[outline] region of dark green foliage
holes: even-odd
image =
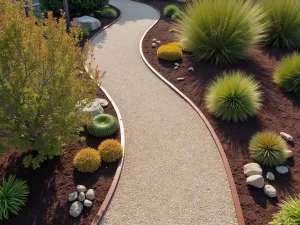
[[[95,116],[92,121],[87,127],[87,131],[92,135],[98,137],[104,137],[102,138],[108,137],[114,134],[119,128],[119,124],[117,120],[114,116],[106,114],[102,114]]]
[[[172,4],[173,5],[169,5],[165,6],[164,11],[164,15],[168,17],[172,17],[172,15],[179,11],[180,11],[178,7],[177,6]]]
[[[89,36],[89,30],[85,28],[82,28],[81,30],[82,34],[84,37]]]
[[[101,13],[101,16],[104,17],[112,18],[117,17],[117,13],[115,9],[111,8],[104,8]]]

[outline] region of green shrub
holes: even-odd
[[[87,148],[80,150],[75,156],[73,160],[74,165],[76,169],[80,172],[86,172],[90,173],[94,172],[98,169],[101,164],[101,159],[100,155],[95,149],[91,148]]]
[[[166,45],[162,45],[158,48],[157,53],[158,58],[169,61],[174,61],[178,60],[182,58],[182,50],[175,44],[168,44]]]
[[[270,167],[282,165],[286,160],[287,159],[287,155],[286,151],[287,147],[285,141],[278,135],[274,132],[268,131],[264,132],[260,132],[254,135],[251,140],[249,146],[250,153],[252,158],[260,164],[266,166],[270,166]]]
[[[84,37],[89,36],[89,30],[86,28],[82,28],[81,30],[82,34]]]
[[[111,8],[104,8],[101,13],[102,18],[103,17],[107,17],[110,18],[117,17],[117,11],[115,9]]]
[[[287,200],[279,204],[280,210],[280,211],[273,216],[273,220],[268,224],[271,225],[299,225],[300,223],[300,195],[299,195],[294,198],[291,198],[291,197]]]
[[[92,121],[87,127],[87,131],[92,135],[98,137],[104,137],[102,138],[108,137],[116,133],[119,128],[119,124],[117,120],[114,116],[106,114],[102,114],[95,116]]]
[[[117,161],[122,158],[123,152],[123,148],[119,141],[112,139],[108,139],[104,141],[99,145],[98,149],[102,159],[105,162],[113,162]]]
[[[168,17],[172,17],[172,15],[179,11],[179,9],[176,5],[170,4],[172,5],[168,5],[164,7],[164,12],[163,10],[164,15]]]
[[[234,72],[224,73],[223,76],[219,77],[209,85],[207,94],[206,95],[206,105],[210,113],[224,120],[228,121],[232,120],[236,122],[239,121],[244,121],[253,116],[257,114],[258,110],[261,108],[262,94],[259,90],[260,85],[252,77],[241,71],[236,71]]]
[[[300,96],[300,55],[299,53],[295,53],[293,54],[285,57],[281,60],[276,69],[274,73],[274,81],[280,85],[285,91],[294,93],[299,96]]]
[[[180,20],[182,17],[182,12],[183,11],[179,10],[175,12],[171,17],[174,21]]]
[[[267,35],[265,40],[266,44],[271,45],[278,48],[285,47],[290,48],[294,48],[300,45],[300,1],[296,0],[262,0],[262,5],[264,9],[267,13],[266,20],[270,25],[270,27],[268,30]]]
[[[264,37],[263,34],[265,32],[266,24],[261,22],[264,15],[259,5],[251,1],[237,0],[192,0],[187,3],[185,10],[182,14],[182,18],[177,22],[179,23],[178,27],[179,31],[178,38],[183,44],[184,48],[188,51],[192,52],[196,59],[197,60],[207,60],[217,64],[223,64],[230,63],[237,60],[245,58],[249,55],[249,51],[253,45],[257,44]]]
[[[18,214],[21,209],[21,207],[25,205],[26,203],[29,192],[29,190],[28,186],[26,182],[15,178],[15,176],[9,176],[8,179],[3,178],[2,183],[0,187],[0,220],[8,219],[10,213],[15,215],[19,215]]]
[[[102,9],[105,6],[109,3],[109,0],[68,0],[69,8],[69,12],[72,17],[80,16],[85,15],[89,15],[94,12],[93,11]],[[63,1],[61,0],[39,0],[42,10],[50,11],[54,11],[54,15],[59,16],[60,14],[60,9],[63,9]]]

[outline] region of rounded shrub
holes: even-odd
[[[300,223],[300,195],[299,195],[294,198],[290,197],[285,201],[281,202],[279,205],[280,208],[279,212],[274,215],[273,216],[273,220],[268,224],[271,225],[299,225]]]
[[[176,5],[173,4],[165,6],[163,11],[164,15],[168,17],[172,17],[176,12],[180,11],[180,10]]]
[[[294,48],[300,45],[300,1],[296,0],[265,0],[261,1],[263,8],[267,14],[266,13],[265,21],[271,25],[267,31],[267,35],[265,39],[266,44],[271,45],[278,48],[285,47],[290,48]]]
[[[26,182],[18,179],[13,175],[6,178],[8,179],[3,178],[2,183],[0,187],[0,221],[9,219],[9,215],[10,213],[15,215],[19,215],[18,214],[21,209],[21,207],[25,205],[29,194],[29,188]]]
[[[178,60],[182,58],[182,51],[177,45],[173,44],[166,44],[168,45],[163,45],[158,48],[157,52],[157,56],[162,59],[165,60],[170,61],[174,61]]]
[[[239,60],[247,57],[252,46],[260,42],[267,26],[262,20],[264,16],[264,14],[260,6],[252,1],[236,0],[192,0],[187,3],[185,10],[182,14],[178,26],[179,32],[178,37],[186,50],[191,52],[197,60],[207,60],[217,64],[224,64]]]
[[[104,141],[99,145],[98,149],[100,153],[102,160],[106,162],[113,162],[118,161],[121,157],[122,159],[123,152],[123,148],[119,142],[119,141],[112,139],[108,139]]]
[[[179,10],[175,12],[171,17],[174,21],[180,20],[182,17],[182,12],[183,11]]]
[[[254,135],[250,141],[249,146],[250,153],[252,158],[256,161],[262,165],[271,167],[276,166],[282,165],[286,160],[287,159],[287,155],[286,151],[287,147],[285,141],[278,135],[274,132],[268,131],[264,132],[260,132]]]
[[[274,81],[282,87],[285,91],[294,93],[299,96],[300,96],[300,54],[298,53],[294,53],[294,54],[284,57],[279,63],[274,73]]]
[[[73,162],[76,169],[80,172],[87,172],[91,173],[96,171],[99,167],[101,164],[101,159],[100,155],[95,149],[91,148],[87,148],[80,150],[75,156]]]
[[[87,125],[87,130],[89,133],[90,134],[96,137],[101,137],[103,138],[108,137],[116,133],[119,128],[119,124],[117,120],[114,116],[107,114],[101,114],[96,116],[95,116],[90,124]]]
[[[210,84],[206,96],[206,105],[210,113],[224,120],[230,121],[232,120],[236,122],[239,121],[244,121],[253,116],[256,115],[261,107],[262,93],[259,89],[260,87],[259,83],[255,81],[252,77],[241,71],[236,71],[232,72],[226,72]]]
[[[117,17],[117,11],[115,9],[111,8],[104,8],[101,13],[101,16],[104,17],[112,18]]]

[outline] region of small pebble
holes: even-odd
[[[157,44],[156,43],[152,43],[152,46],[153,48],[157,46]]]
[[[85,192],[86,191],[86,187],[82,185],[78,185],[76,188],[78,192]]]
[[[84,199],[84,206],[88,207],[88,208],[92,206],[93,204],[91,201],[86,199],[85,201]]]
[[[289,172],[289,169],[287,167],[283,166],[278,166],[277,165],[276,170],[279,174],[285,174]]]
[[[80,192],[78,196],[78,200],[80,201],[84,201],[85,200],[85,196],[84,192]]]
[[[162,42],[158,40],[158,41],[155,42],[158,44],[160,44]]]
[[[293,142],[293,137],[290,135],[284,132],[280,132],[280,136],[287,141]]]
[[[182,81],[186,79],[183,77],[179,77],[178,76],[177,81]]]
[[[287,156],[287,158],[291,158],[293,156],[293,152],[290,150],[286,150]]]
[[[176,70],[180,67],[176,66],[175,65],[174,70]]]
[[[180,64],[176,62],[175,64],[174,62],[174,65],[179,67],[180,65]]]
[[[275,180],[275,176],[272,172],[268,172],[266,176],[267,179],[272,181]]]
[[[152,39],[152,42],[155,43],[157,42],[157,39]]]
[[[189,70],[190,71],[194,71],[194,68],[193,67],[189,67],[188,71]]]

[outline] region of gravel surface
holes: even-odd
[[[174,225],[178,224],[203,225],[230,225],[237,224],[235,212],[227,177],[215,143],[204,123],[194,110],[190,106],[153,74],[142,61],[139,50],[139,41],[143,34],[159,17],[158,13],[152,8],[140,3],[133,2],[129,0],[111,0],[110,3],[120,9],[123,15],[121,19],[114,25],[100,34],[93,40],[92,45],[95,49],[95,64],[99,65],[102,71],[106,72],[103,85],[111,95],[119,107],[124,121],[126,137],[126,150],[125,163],[118,188],[111,204],[105,216],[104,224],[115,225]]]

